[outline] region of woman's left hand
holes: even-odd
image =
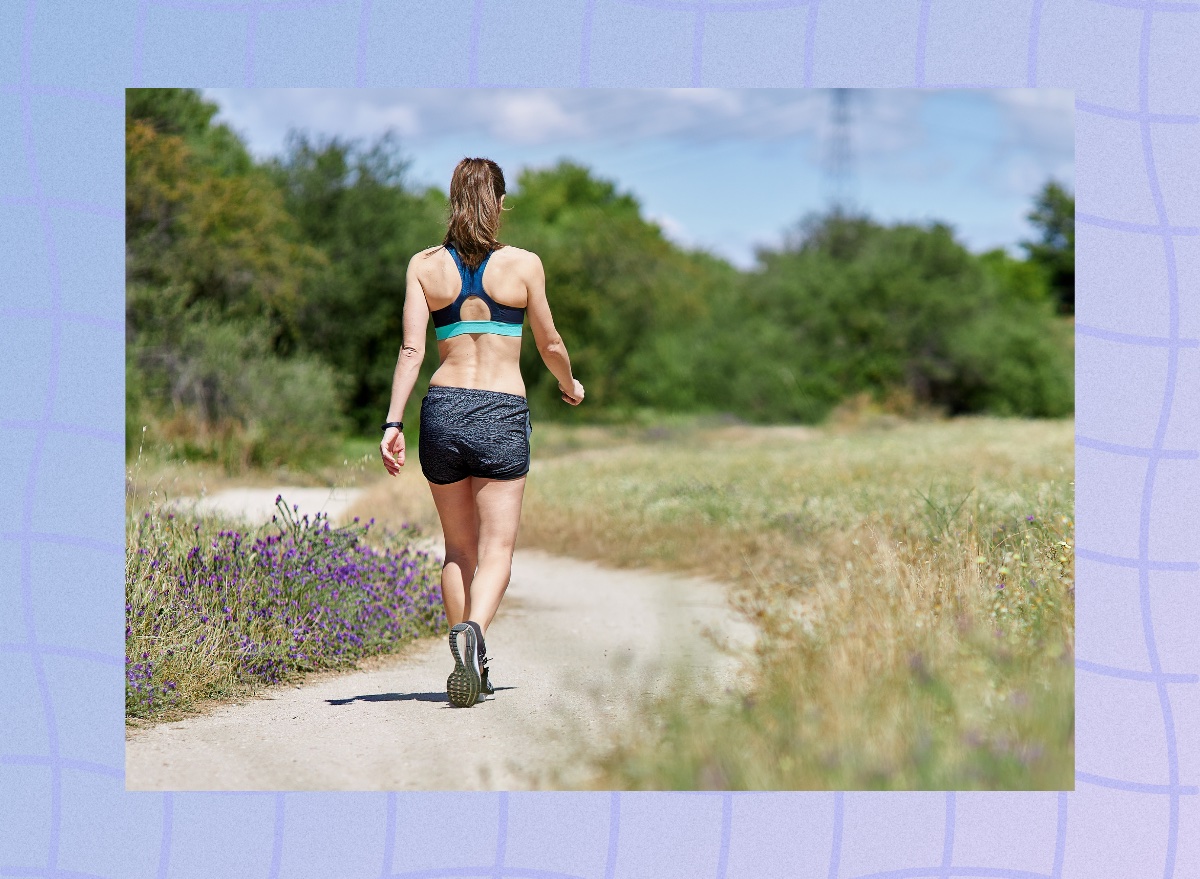
[[[404,436],[401,430],[395,427],[390,427],[385,430],[380,446],[381,456],[385,467],[392,476],[397,475],[405,462],[405,445]]]

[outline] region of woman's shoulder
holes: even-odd
[[[518,270],[542,265],[540,259],[536,253],[508,244],[506,244],[492,252],[491,261],[495,262],[498,257],[500,262],[510,265]]]
[[[409,271],[415,271],[419,274],[435,269],[442,262],[438,258],[440,252],[444,252],[444,244],[437,244],[421,249],[410,258],[409,265]],[[450,260],[449,254],[445,252],[445,259]]]
[[[530,272],[536,274],[542,270],[541,258],[534,252],[508,244],[504,244],[492,252],[489,258],[489,264],[504,271],[514,271],[522,275]],[[448,266],[452,267],[451,258],[444,244],[439,243],[423,249],[414,254],[410,261],[410,268],[420,272],[424,270],[440,271]]]

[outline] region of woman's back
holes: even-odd
[[[519,368],[521,337],[489,331],[471,332],[472,322],[492,322],[495,315],[486,298],[511,316],[528,307],[532,264],[537,259],[534,254],[511,246],[504,246],[492,252],[481,266],[463,271],[448,249],[440,245],[422,252],[417,262],[417,275],[430,311],[434,313],[451,311],[474,274],[485,296],[469,295],[460,302],[455,319],[464,323],[453,328],[466,330],[438,340],[440,365],[430,380],[430,385],[487,389],[525,396],[525,387]]]

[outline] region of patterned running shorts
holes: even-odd
[[[450,484],[471,476],[499,479],[515,479],[527,474],[530,466],[530,445],[531,425],[526,397],[489,390],[441,386],[430,386],[422,402],[419,436],[419,456],[422,471],[428,481],[437,484]]]

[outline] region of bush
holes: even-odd
[[[947,348],[956,367],[953,380],[945,389],[945,401],[952,412],[986,412],[1003,416],[1060,417],[1072,413],[1074,398],[1072,355],[1068,339],[1063,338],[1070,328],[1045,317],[1041,308],[1011,307],[1002,315],[981,315],[949,335]]]
[[[439,559],[412,547],[403,533],[383,536],[381,547],[367,544],[369,525],[353,524],[334,529],[325,517],[296,519],[283,498],[277,498],[278,515],[272,523],[252,532],[238,531],[213,518],[193,518],[156,509],[127,520],[126,617],[126,715],[148,717],[201,700],[250,690],[312,670],[353,666],[358,658],[391,650],[407,641],[446,629],[439,589]]]
[[[867,391],[880,400],[902,390],[920,405],[932,405],[952,413],[989,412],[1008,415],[1055,416],[1071,412],[1073,393],[1071,351],[1063,326],[1054,316],[1043,273],[1011,264],[1015,262],[993,252],[985,260],[968,252],[945,224],[882,226],[866,217],[810,216],[782,250],[760,252],[760,268],[746,279],[743,307],[755,316],[757,332],[735,331],[725,350],[735,345],[744,350],[730,365],[731,397],[748,417],[820,419],[840,400]]]
[[[220,461],[233,473],[248,466],[289,464],[305,467],[331,453],[338,444],[344,429],[342,381],[332,368],[313,356],[297,355],[285,359],[262,351],[270,350],[253,327],[230,323],[199,321],[185,326],[178,348],[142,345],[131,352],[134,364],[132,386],[153,391],[139,409],[158,427],[153,439],[178,442],[185,456]]]

